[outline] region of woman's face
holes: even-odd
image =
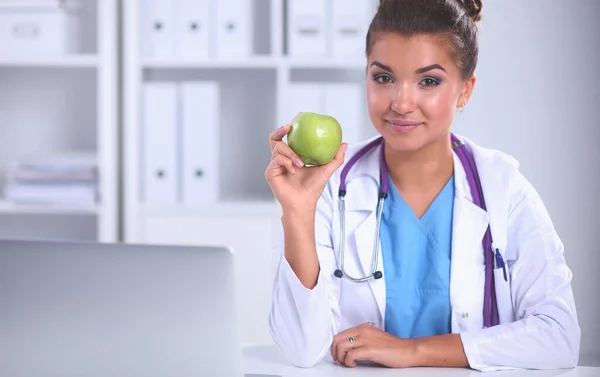
[[[423,35],[407,37],[394,33],[380,33],[373,44],[368,61],[367,84],[367,96],[369,115],[372,123],[390,146],[397,151],[408,152],[416,151],[437,142],[446,142],[446,138],[458,107],[466,103],[471,93],[475,80],[474,76],[465,82],[462,79],[462,73],[455,63],[443,38]]]

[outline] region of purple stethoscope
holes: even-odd
[[[497,269],[502,267],[505,281],[507,281],[507,275],[504,261],[498,250],[493,248],[493,243],[489,224],[482,241],[484,253],[485,268],[484,306],[483,311],[484,327],[496,326],[499,322],[495,289],[495,283],[493,277],[494,255]],[[387,168],[384,156],[384,137],[379,137],[368,144],[357,152],[349,161],[341,172],[339,195],[341,210],[341,219],[340,240],[345,240],[345,209],[346,179],[349,171],[361,157],[377,146],[381,145],[379,160],[381,183],[379,194],[376,233],[379,234],[384,201],[387,197],[389,185]],[[474,159],[462,141],[453,134],[451,134],[452,147],[459,158],[465,171],[470,190],[475,204],[484,210],[486,209],[483,192]],[[379,279],[383,277],[382,272],[377,270],[378,261],[379,235],[375,239],[373,264],[370,275],[360,278],[352,277],[344,271],[344,256],[345,242],[340,241],[340,268],[335,270],[334,275],[339,278],[346,276],[349,280],[359,283],[374,279]]]

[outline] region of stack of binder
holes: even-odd
[[[5,200],[14,204],[37,205],[63,205],[77,207],[92,207],[98,202],[98,171],[94,153],[68,152],[37,157],[22,161],[9,162],[6,171]]]
[[[142,0],[140,4],[141,9],[140,36],[142,44],[142,55],[146,58],[172,58],[185,59],[230,58],[249,57],[252,53],[253,33],[251,0]]]
[[[183,205],[187,207],[200,207],[216,203],[219,198],[219,156],[220,88],[218,82],[208,81],[186,81],[182,82],[145,82],[144,87],[143,114],[143,126],[141,131],[143,186],[143,202],[150,206],[166,207],[176,205]]]
[[[354,60],[364,57],[365,39],[369,25],[376,12],[378,0],[288,0],[287,19],[288,52],[291,57],[312,57],[350,59]]]

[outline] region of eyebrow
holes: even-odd
[[[372,66],[376,66],[382,69],[391,73],[393,73],[393,70],[389,67],[377,61],[373,61],[371,65]]]
[[[416,70],[416,74],[421,74],[427,72],[431,70],[438,69],[443,71],[446,72],[446,71],[443,67],[438,64],[433,64]]]
[[[420,74],[436,69],[442,70],[442,71],[446,72],[446,71],[443,67],[438,64],[433,64],[419,69],[415,71],[416,74]],[[377,61],[373,61],[371,65],[372,66],[376,66],[382,69],[391,73],[393,73],[393,70],[388,66],[381,63]]]

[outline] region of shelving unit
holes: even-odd
[[[117,38],[118,14],[117,0],[87,0],[81,2],[81,17],[80,44],[77,53],[54,55],[38,53],[22,54],[0,54],[0,173],[0,184],[5,182],[6,165],[10,162],[57,153],[77,151],[93,152],[97,159],[99,200],[94,207],[83,207],[68,205],[43,205],[15,204],[7,201],[0,189],[0,237],[82,240],[113,242],[119,239],[118,177],[119,173],[118,105],[118,42]]]
[[[81,54],[79,55],[53,56],[42,55],[42,56],[33,55],[25,56],[4,56],[0,55],[0,67],[11,67],[15,68],[22,67],[63,68],[92,68],[96,69],[98,66],[98,59],[96,55],[88,54]]]
[[[348,58],[306,57],[291,56],[288,52],[287,29],[288,0],[252,0],[252,53],[245,56],[178,58],[176,53],[147,57],[142,46],[149,46],[140,30],[148,33],[142,0],[125,0],[123,16],[124,34],[123,60],[124,106],[124,242],[210,245],[215,244],[232,246],[237,255],[240,307],[245,314],[242,325],[243,342],[254,344],[271,343],[267,323],[270,292],[274,268],[271,250],[280,222],[280,209],[263,175],[270,159],[268,136],[274,129],[289,122],[296,113],[292,110],[290,98],[293,85],[297,83],[354,83],[360,85],[364,94],[365,60],[361,52]],[[144,86],[149,83],[183,83],[216,81],[220,89],[219,104],[218,143],[219,199],[202,205],[187,206],[181,198],[181,187],[177,202],[168,204],[149,203],[145,199],[144,154],[163,153],[160,145],[151,151],[145,150],[144,131],[147,120],[144,116]],[[360,117],[360,135],[367,138],[372,133],[364,105]],[[168,29],[169,23],[162,18],[155,22]],[[177,122],[170,122],[165,128],[183,127]],[[171,12],[163,8],[160,16]],[[250,280],[254,282],[252,286],[243,283]],[[357,51],[362,51],[363,46],[357,46]],[[373,10],[378,2],[373,0]]]

